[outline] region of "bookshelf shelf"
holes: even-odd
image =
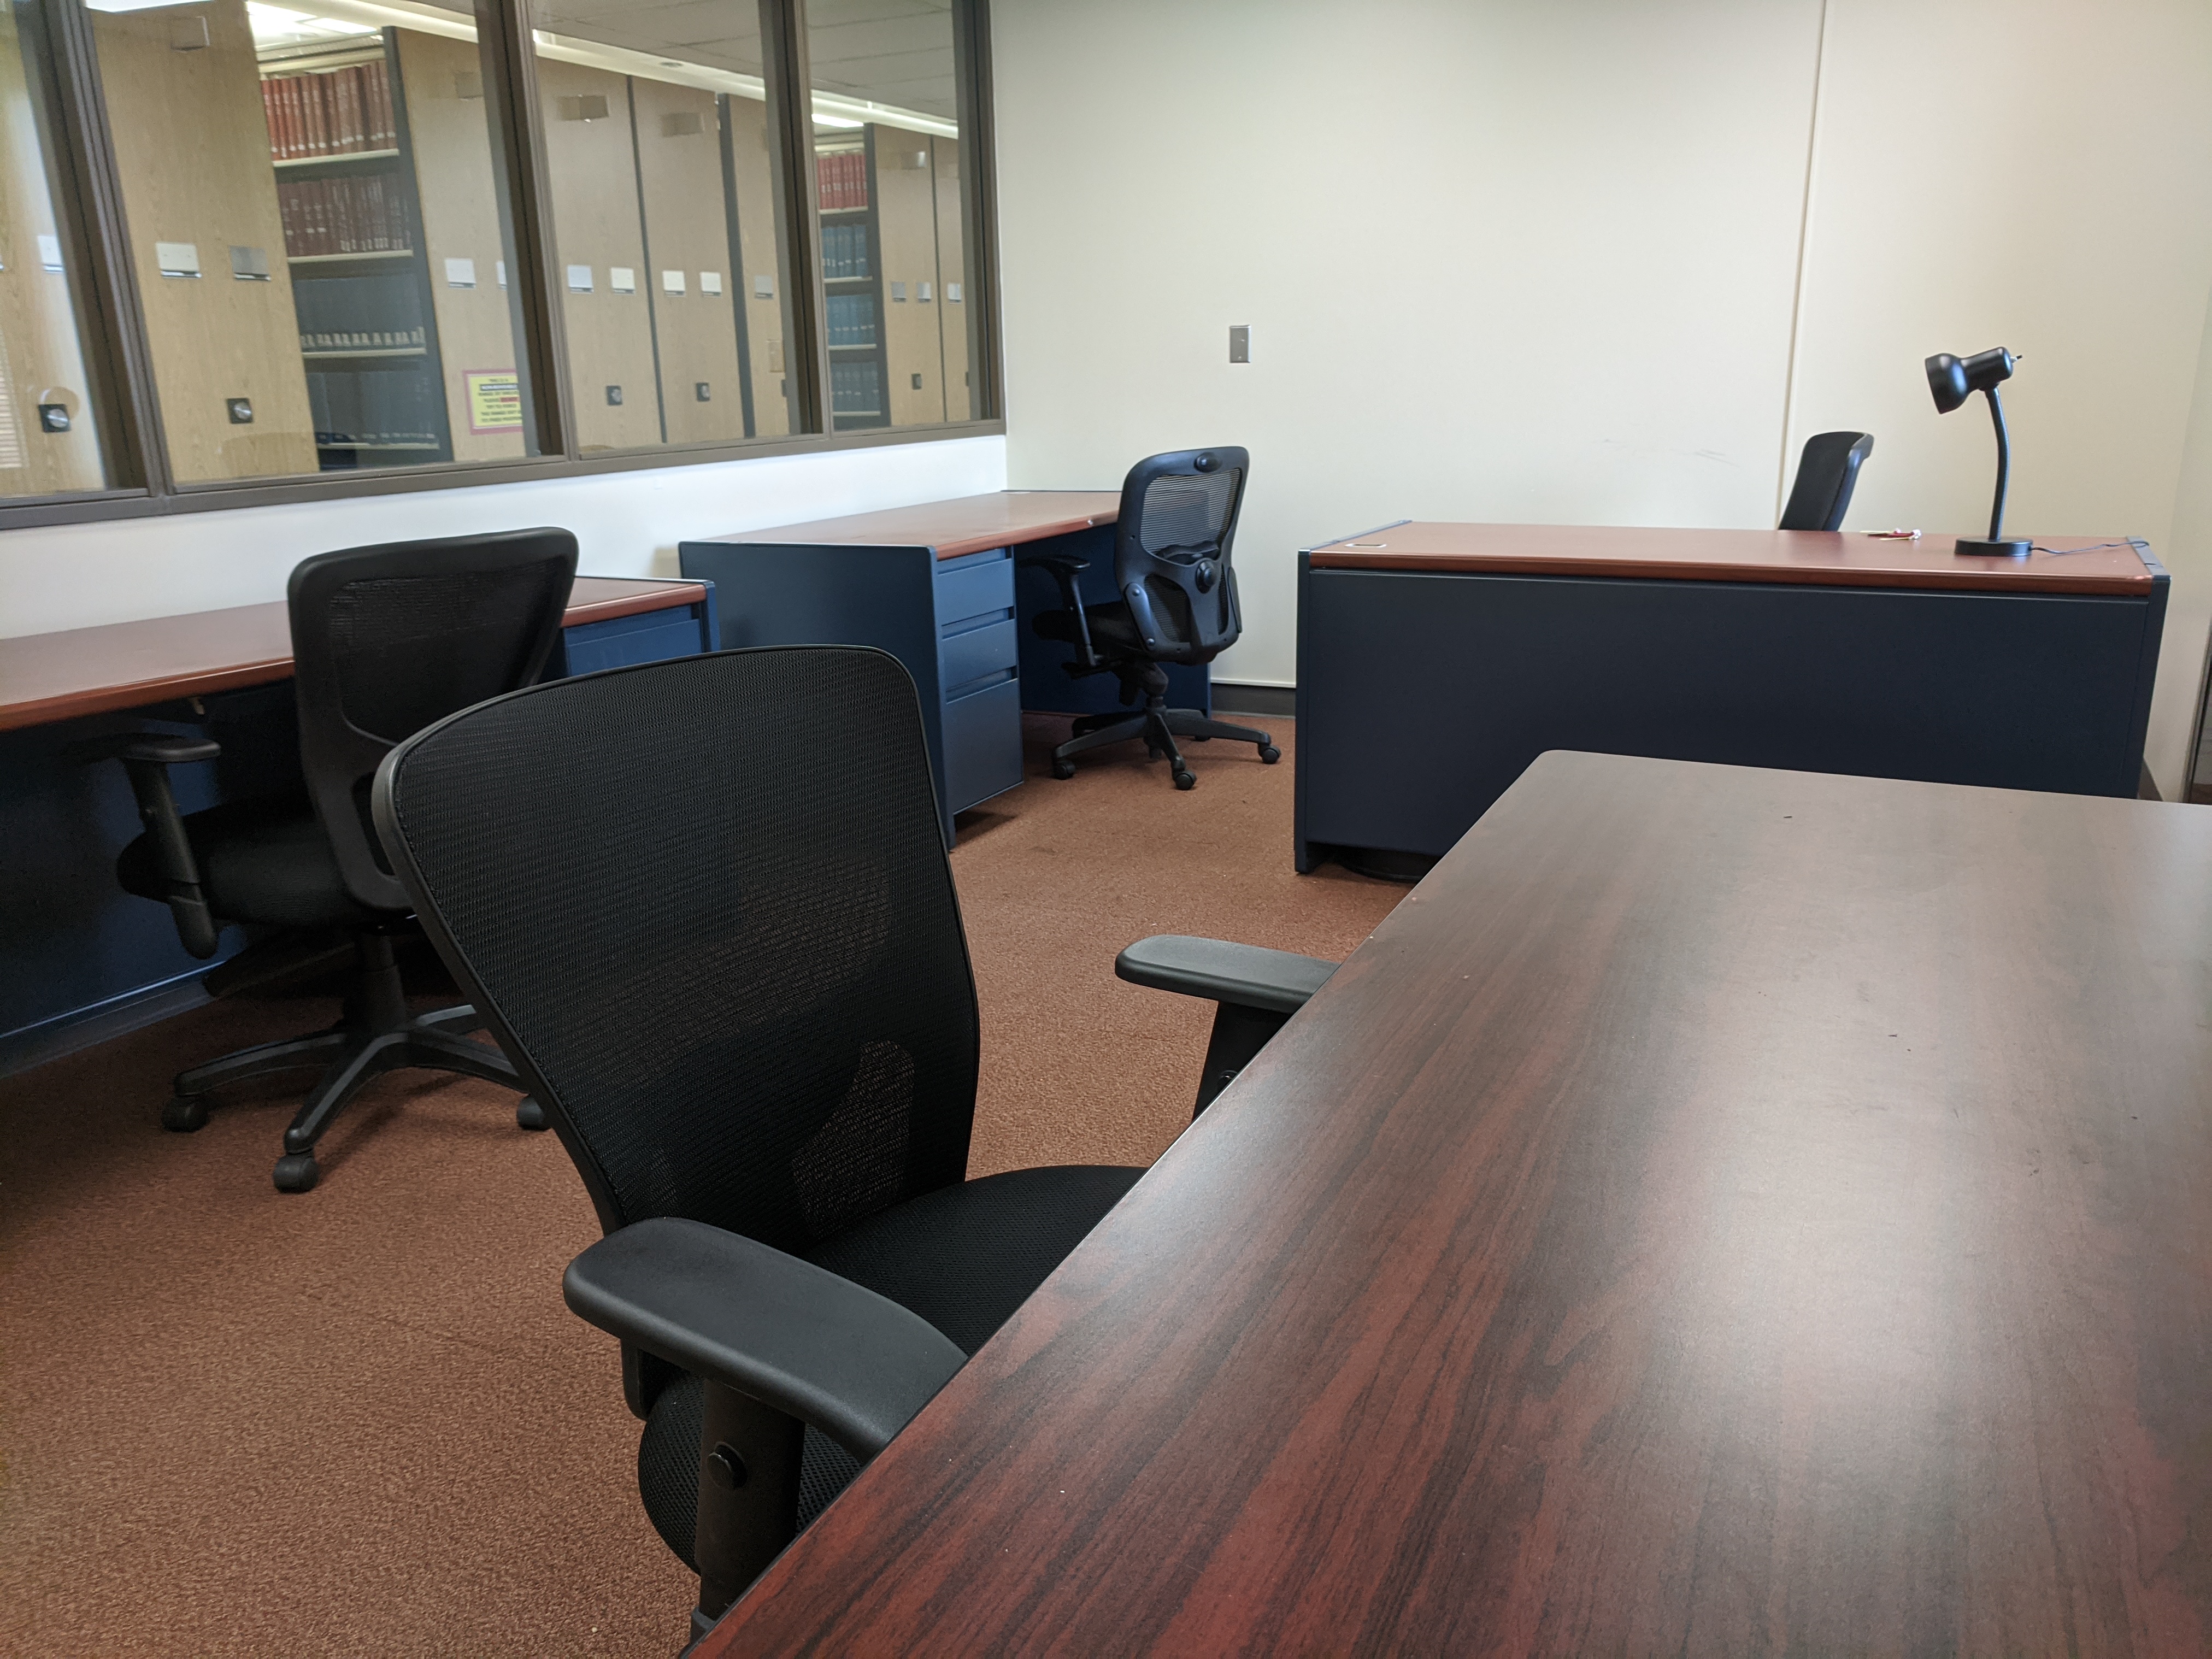
[[[357,252],[288,256],[288,264],[293,267],[328,265],[369,261],[386,261],[412,259],[415,250],[409,248]]]
[[[368,442],[318,438],[317,445],[318,449],[339,449],[357,452],[394,453],[440,453],[442,447],[435,442]]]
[[[307,361],[326,361],[342,359],[401,358],[422,358],[428,355],[426,346],[410,346],[400,348],[386,348],[304,350],[301,356]]]
[[[271,164],[281,172],[375,161],[396,161],[401,153],[397,148],[361,151],[338,152],[319,156],[276,159]]]

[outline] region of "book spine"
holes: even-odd
[[[369,93],[373,112],[373,149],[390,149],[397,147],[397,135],[387,64],[380,60],[366,65],[364,79]]]

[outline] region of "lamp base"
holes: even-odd
[[[2032,542],[2026,538],[1972,539],[1960,538],[1955,542],[1954,553],[1960,555],[1990,556],[2024,558],[2031,552]]]

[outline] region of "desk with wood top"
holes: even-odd
[[[1448,849],[1539,752],[1570,749],[2128,797],[2136,793],[2167,590],[2167,573],[2146,552],[2119,538],[2055,538],[2024,560],[1955,555],[1951,535],[1899,542],[1852,533],[1401,523],[1300,554],[1296,859],[1302,872],[1352,848],[1435,857]]]
[[[2179,805],[1558,752],[1536,762],[1017,1314],[708,1635],[701,1659],[794,1653],[2205,1652],[2212,1644],[2212,815]]]
[[[0,1071],[30,1061],[103,1021],[118,1030],[198,998],[198,976],[207,966],[185,955],[164,908],[125,895],[115,884],[113,860],[140,827],[120,767],[82,764],[70,752],[87,738],[147,724],[215,735],[224,747],[221,760],[177,769],[174,782],[184,810],[300,787],[287,605],[272,603],[0,640],[0,842],[9,849],[0,876]],[[549,673],[558,676],[716,648],[714,592],[705,582],[578,577]],[[240,935],[226,934],[224,955],[234,952]]]
[[[289,679],[292,660],[287,605],[280,601],[190,614],[0,639],[0,732]],[[618,665],[599,659],[617,639],[631,639],[634,648],[660,629],[690,629],[692,651],[714,648],[711,588],[702,582],[577,577],[565,619],[559,673]],[[653,657],[621,656],[621,660],[650,660]]]
[[[1060,608],[1065,599],[1053,574],[1023,559],[1050,550],[1086,559],[1077,588],[1086,605],[1116,599],[1113,541],[1120,498],[1115,491],[1008,491],[683,542],[679,566],[685,575],[713,580],[720,593],[726,643],[733,647],[835,643],[876,646],[899,658],[916,681],[947,839],[954,815],[1022,781],[1021,710],[1083,714],[1117,708],[1118,684],[1111,675],[1070,678],[1073,647],[1040,638],[1024,623],[1040,610]],[[1210,681],[1206,667],[1169,666],[1170,704],[1211,711]]]

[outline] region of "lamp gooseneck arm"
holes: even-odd
[[[1989,540],[1995,544],[2002,539],[2002,520],[2004,509],[2008,476],[2009,452],[2008,429],[1996,389],[1993,385],[1985,391],[1992,417],[1997,443],[1997,465]]]

